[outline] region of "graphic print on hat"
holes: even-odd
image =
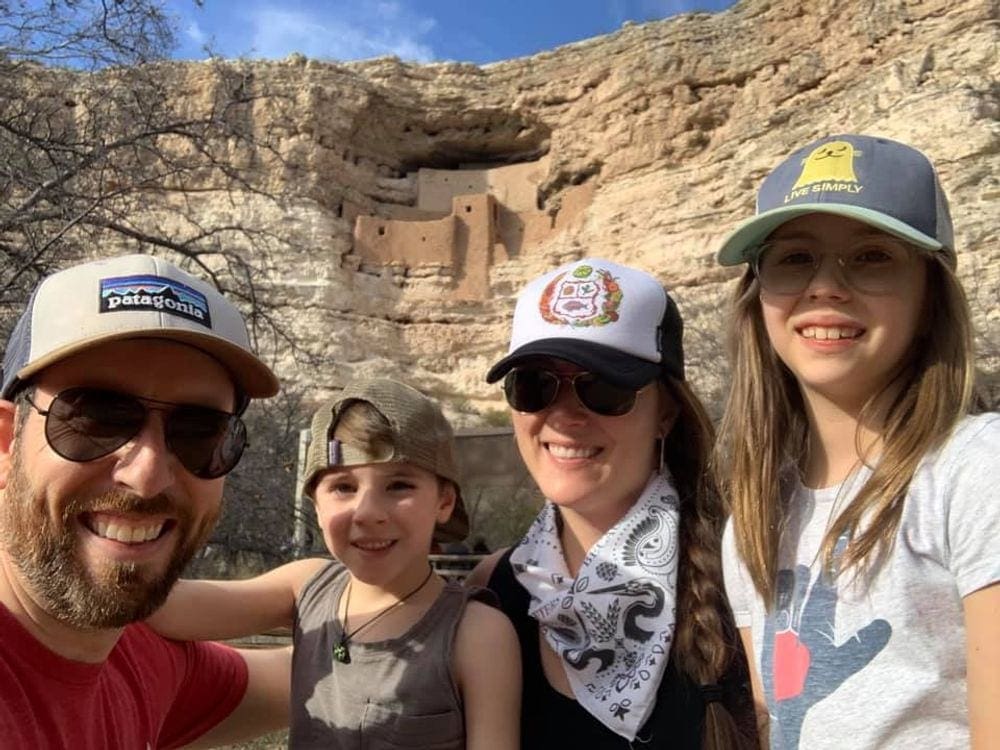
[[[783,750],[798,750],[803,722],[811,708],[834,692],[850,677],[866,668],[886,646],[892,633],[892,625],[884,619],[877,618],[839,642],[835,642],[837,594],[836,582],[821,574],[810,587],[810,572],[807,566],[799,565],[794,569],[781,569],[777,575],[777,606],[766,616],[761,663],[761,676],[770,713],[777,719],[771,723],[771,746]],[[846,544],[845,536],[837,543],[838,557]]]
[[[825,182],[858,183],[854,168],[854,159],[861,154],[850,142],[835,140],[821,145],[814,149],[803,161],[803,169],[792,190]]]
[[[120,311],[146,310],[163,311],[196,322],[211,328],[212,323],[206,296],[179,281],[153,275],[134,275],[133,276],[102,278],[100,282],[100,305],[99,309],[101,313]]]
[[[618,310],[623,298],[623,294],[617,279],[607,270],[584,263],[569,271],[558,274],[543,290],[539,303],[539,310],[543,319],[550,323],[577,326],[602,326],[619,320]]]

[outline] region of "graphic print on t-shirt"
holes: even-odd
[[[761,676],[772,720],[771,747],[782,750],[797,750],[803,721],[810,708],[831,694],[851,676],[862,670],[887,644],[892,632],[890,624],[885,619],[875,619],[837,645],[835,623],[837,596],[835,580],[821,574],[810,589],[810,569],[799,564],[794,570],[780,569],[777,578],[777,606],[766,616],[761,667]]]

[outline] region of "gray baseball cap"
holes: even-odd
[[[81,351],[110,341],[139,338],[167,339],[185,343],[202,350],[225,366],[246,397],[267,397],[276,394],[280,384],[272,371],[252,350],[243,316],[215,287],[154,256],[134,254],[75,265],[44,278],[35,289],[12,332],[2,359],[2,398],[9,399],[22,383],[46,367]]]
[[[861,135],[842,134],[820,139],[797,151],[776,167],[763,182],[758,192],[755,216],[738,226],[726,240],[718,254],[719,264],[730,265],[753,261],[766,238],[782,224],[808,213],[827,213],[857,220],[903,240],[926,252],[941,252],[953,268],[956,260],[952,222],[946,197],[932,162],[923,153],[905,144],[884,138]]]
[[[441,542],[460,541],[468,535],[469,523],[460,488],[460,473],[457,461],[453,429],[437,403],[411,386],[388,378],[351,381],[335,399],[324,404],[315,412],[311,426],[311,439],[307,453],[304,486],[310,494],[314,482],[321,473],[334,467],[381,463],[404,462],[412,464],[453,483],[456,490],[456,503],[450,519],[435,530],[434,539]],[[360,449],[335,439],[334,432],[340,417],[348,406],[359,401],[368,403],[386,418],[392,430],[392,452],[388,455],[373,456]]]

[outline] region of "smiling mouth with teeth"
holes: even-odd
[[[593,457],[600,452],[600,448],[575,448],[546,442],[545,446],[549,453],[556,458],[569,459],[580,459]]]
[[[352,542],[352,545],[367,551],[380,551],[388,548],[394,544],[396,540],[386,540],[376,541],[356,541]]]
[[[99,537],[127,544],[139,544],[151,541],[160,537],[168,526],[174,523],[166,519],[144,522],[129,522],[122,519],[107,520],[88,516],[84,519],[84,525],[93,533]]]
[[[860,337],[864,333],[862,329],[851,327],[842,327],[806,326],[799,331],[803,337],[818,340],[829,340],[852,339]]]

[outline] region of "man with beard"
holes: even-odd
[[[287,713],[266,708],[286,705],[288,651],[239,652],[216,644],[178,643],[161,638],[140,622],[159,607],[187,562],[208,538],[220,511],[224,477],[237,463],[247,440],[241,414],[251,398],[272,396],[279,386],[274,375],[251,351],[243,317],[217,290],[158,258],[136,255],[78,265],[47,277],[39,284],[11,335],[3,358],[0,425],[0,743],[4,747],[147,748],[230,741],[287,723]]]

